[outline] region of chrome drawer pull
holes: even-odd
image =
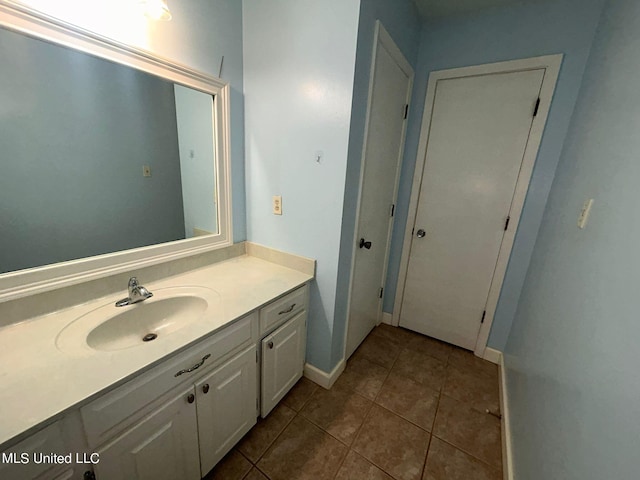
[[[280,315],[284,314],[289,313],[293,310],[296,305],[296,303],[294,303],[287,309],[279,312],[279,316]]]
[[[211,354],[208,354],[204,356],[200,362],[195,364],[195,365],[188,369],[184,369],[177,372],[174,376],[177,377],[185,373],[189,373],[199,368],[204,364],[207,359],[211,357]]]

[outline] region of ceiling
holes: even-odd
[[[430,19],[449,16],[460,15],[494,7],[514,5],[522,3],[530,3],[542,1],[543,0],[414,0],[423,19]]]

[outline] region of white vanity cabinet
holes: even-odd
[[[260,313],[261,334],[268,334],[261,339],[262,360],[261,365],[261,405],[260,412],[262,417],[267,416],[270,412],[295,384],[302,377],[306,350],[306,324],[308,305],[308,286],[305,285],[263,308]]]
[[[251,428],[256,422],[255,410],[256,402],[256,347],[253,345],[198,379],[180,388],[165,401],[152,407],[150,412],[140,421],[103,447],[99,449],[100,461],[94,468],[98,480],[119,480],[123,479],[150,480],[197,480],[208,473],[215,465]]]
[[[100,453],[100,463],[93,467],[98,480],[199,479],[211,469],[256,422],[257,393],[256,389],[257,367],[256,345],[258,326],[257,312],[237,321],[200,343],[81,408],[81,413],[89,445]]]
[[[85,404],[68,412],[60,419],[5,451],[4,455],[14,452],[17,460],[22,452],[77,452],[86,458],[93,453],[99,454],[99,462],[92,464],[59,465],[53,469],[42,465],[0,464],[0,478],[10,480],[81,480],[85,471],[90,476],[93,471],[97,480],[197,480],[205,476],[256,423],[258,415],[266,416],[302,376],[305,357],[308,301],[308,288],[307,284],[228,324],[215,333]]]

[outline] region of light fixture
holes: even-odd
[[[171,20],[172,16],[170,11],[165,0],[140,0],[139,2],[143,9],[145,15],[149,18],[156,20],[161,20],[166,21]]]

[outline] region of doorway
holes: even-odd
[[[408,109],[413,83],[413,69],[382,25],[378,20],[375,34],[362,162],[354,246],[345,348],[345,359],[350,356],[374,327],[380,322],[382,311],[382,295],[384,286],[400,168],[404,146]]]
[[[394,319],[401,326],[470,350],[483,355],[507,264],[549,109],[562,57],[558,55],[432,73],[430,77],[403,252]]]

